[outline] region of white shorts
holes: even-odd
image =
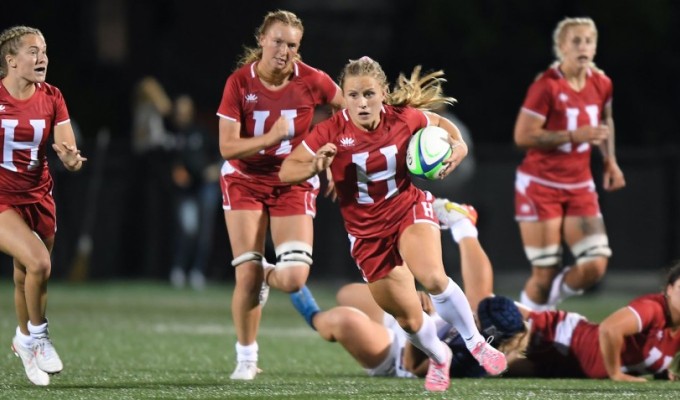
[[[404,348],[408,340],[405,332],[398,324],[395,318],[388,313],[384,313],[383,324],[388,330],[390,336],[391,342],[390,350],[385,360],[377,367],[365,370],[368,375],[374,377],[387,377],[410,378],[415,378],[415,375],[404,369],[403,362],[403,356]]]

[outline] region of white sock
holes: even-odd
[[[527,292],[523,290],[520,295],[520,303],[528,307],[532,310],[535,311],[540,311],[549,310],[552,308],[547,304],[540,304],[536,303],[530,299],[526,293]]]
[[[460,287],[449,277],[449,284],[445,290],[441,293],[436,295],[430,295],[437,312],[445,320],[455,327],[465,341],[468,349],[472,349],[479,342],[484,340],[477,327],[468,301]]]
[[[252,344],[244,346],[237,342],[235,346],[237,355],[237,361],[258,361],[258,350],[259,350],[257,342],[253,342]]]
[[[425,353],[428,357],[433,359],[439,363],[443,363],[445,361],[446,353],[443,347],[443,343],[437,336],[437,331],[434,320],[427,314],[423,310],[423,323],[420,329],[414,333],[410,333],[406,332],[408,338],[410,342]]]
[[[27,327],[31,337],[36,338],[41,338],[47,336],[47,325],[48,327],[47,321],[40,325],[36,326],[34,326],[30,321],[27,323]]]
[[[574,296],[583,294],[584,290],[583,289],[579,289],[577,290],[573,289],[566,284],[566,282],[563,282],[561,288],[562,299],[566,299],[566,298]]]
[[[471,237],[478,238],[478,231],[474,224],[469,219],[465,218],[457,222],[452,226],[450,228],[451,233],[455,242],[458,243],[465,237]]]
[[[18,326],[16,329],[16,337],[20,344],[24,347],[30,348],[33,344],[33,340],[32,336],[23,334]]]
[[[434,312],[430,317],[431,317],[435,324],[436,329],[439,337],[443,337],[438,333],[443,330],[447,330],[450,326],[450,324],[441,317],[438,313]]]

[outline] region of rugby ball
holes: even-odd
[[[414,176],[426,179],[433,180],[439,178],[439,174],[447,167],[442,163],[452,154],[452,148],[449,142],[449,135],[447,131],[442,128],[435,126],[428,126],[417,131],[411,138],[407,149],[406,160],[408,171]]]

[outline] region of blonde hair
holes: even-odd
[[[27,26],[16,26],[5,29],[0,35],[0,78],[4,78],[7,74],[8,70],[6,55],[17,55],[21,44],[21,40],[24,35],[33,34],[40,36],[44,39],[42,32],[39,29]]]
[[[516,359],[525,358],[526,354],[526,350],[528,346],[530,338],[530,327],[527,321],[524,321],[524,330],[503,341],[498,347],[498,350],[505,354],[508,363]]]
[[[456,100],[451,97],[444,96],[441,84],[447,80],[441,77],[445,74],[442,70],[432,72],[424,76],[420,76],[422,67],[419,65],[414,68],[409,79],[401,72],[391,93],[389,89],[389,84],[385,73],[379,63],[369,57],[365,56],[357,60],[350,60],[341,73],[339,79],[341,89],[347,77],[370,76],[377,80],[379,84],[386,94],[385,103],[396,106],[408,106],[421,109],[430,110],[444,104],[453,104]]]
[[[563,60],[563,55],[560,49],[560,45],[565,39],[568,29],[577,26],[587,26],[591,28],[595,35],[595,39],[597,42],[598,34],[598,30],[593,20],[588,17],[578,17],[574,18],[568,17],[560,21],[553,32],[553,51],[558,63]]]
[[[261,25],[256,29],[255,34],[256,43],[259,43],[260,37],[266,34],[268,30],[274,23],[279,22],[283,23],[284,25],[299,29],[302,34],[304,34],[304,28],[301,19],[291,12],[283,10],[277,10],[266,14]],[[237,68],[244,65],[260,60],[262,57],[262,48],[258,46],[253,48],[247,47],[244,46],[244,52],[237,64]],[[295,56],[295,60],[301,60],[299,53]]]

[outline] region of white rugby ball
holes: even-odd
[[[407,150],[406,159],[407,167],[410,173],[415,176],[431,180],[439,178],[439,174],[447,167],[442,163],[451,155],[452,148],[449,142],[449,136],[447,131],[442,128],[435,126],[428,126],[417,131],[411,138]]]

